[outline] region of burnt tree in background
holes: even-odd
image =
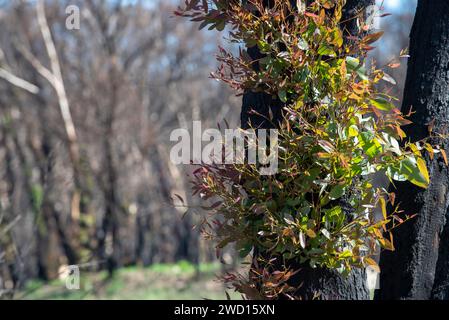
[[[233,112],[240,102],[224,87],[216,85],[203,76],[216,65],[212,54],[216,37],[193,32],[197,26],[188,26],[177,19],[169,19],[175,4],[160,0],[154,0],[151,9],[142,2],[130,5],[122,1],[45,1],[45,15],[58,57],[80,149],[80,171],[70,159],[70,145],[60,113],[58,98],[52,85],[41,73],[51,65],[36,15],[36,2],[14,1],[0,1],[0,297],[13,295],[15,290],[23,288],[27,280],[34,278],[49,280],[58,278],[64,266],[80,263],[83,271],[113,270],[121,266],[169,263],[186,260],[194,264],[211,261],[214,257],[213,248],[192,229],[196,216],[189,214],[182,220],[185,208],[173,207],[172,194],[181,194],[188,204],[195,205],[196,201],[188,196],[188,166],[177,167],[170,162],[168,137],[174,128],[188,128],[193,119],[203,119],[205,125],[211,127],[224,118],[237,125],[239,116]],[[65,29],[66,6],[76,4],[86,13],[80,30]],[[86,189],[75,202],[73,195],[82,188]]]
[[[408,183],[397,183],[394,191],[397,195],[397,202],[406,214],[418,214],[415,218],[394,230],[394,240],[396,251],[382,253],[380,263],[381,270],[380,287],[376,294],[376,299],[449,299],[449,227],[448,218],[449,192],[449,173],[442,157],[435,157],[432,161],[428,156],[427,160],[430,170],[431,183],[428,189],[421,189]],[[412,141],[417,141],[429,135],[429,127],[436,133],[448,135],[449,110],[449,2],[442,0],[419,0],[411,35],[410,54],[402,111],[407,114],[411,108],[414,112],[411,118],[413,124],[403,128],[407,135]],[[447,143],[443,143],[447,152]]]

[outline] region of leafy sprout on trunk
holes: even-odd
[[[261,0],[236,1],[222,0],[206,1],[190,0],[175,13],[200,23],[200,28],[223,30],[227,28],[230,42],[249,48],[257,48],[262,57],[254,61],[244,49],[236,56],[220,47],[218,59],[222,66],[212,76],[228,84],[239,94],[249,91],[268,93],[283,103],[282,120],[277,126],[279,130],[279,170],[274,176],[260,176],[257,165],[245,164],[227,165],[203,164],[194,174],[194,193],[212,202],[203,229],[208,236],[217,241],[219,249],[234,243],[243,258],[253,250],[263,252],[264,264],[253,263],[249,277],[228,274],[225,279],[248,297],[275,298],[283,293],[289,295],[288,280],[296,270],[290,270],[288,261],[307,263],[312,267],[324,267],[348,274],[353,268],[378,267],[372,258],[380,249],[395,250],[390,230],[412,217],[413,213],[401,214],[394,194],[374,184],[372,180],[375,173],[384,173],[392,183],[406,180],[423,188],[429,185],[429,175],[424,158],[425,151],[431,156],[443,150],[428,143],[430,137],[416,143],[408,143],[401,126],[412,124],[395,106],[395,98],[377,90],[379,81],[392,81],[390,76],[374,66],[367,68],[364,61],[373,44],[382,37],[382,32],[365,34],[369,26],[360,25],[360,35],[351,35],[343,28],[342,13],[345,0],[299,1],[271,1],[269,6]],[[383,214],[380,219],[374,214],[377,209]],[[388,214],[387,205],[393,208]]]

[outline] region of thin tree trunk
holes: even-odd
[[[295,296],[305,299],[338,300],[369,300],[369,292],[366,285],[366,274],[364,269],[354,269],[348,277],[344,277],[336,271],[323,268],[311,268],[308,263],[300,264],[294,261],[289,263],[291,268],[300,271],[289,280],[289,285],[295,288]],[[248,130],[250,122],[252,127],[257,129],[262,128],[266,129],[276,127],[282,119],[282,111],[283,104],[279,99],[275,98],[268,94],[264,93],[247,91],[244,95],[241,116],[241,127]],[[346,36],[351,34],[354,35],[358,34],[357,17],[358,13],[362,12],[367,6],[375,4],[373,0],[348,0],[343,10],[342,27]],[[257,60],[263,57],[257,47],[248,48],[248,53],[253,60]],[[254,256],[256,260],[259,255],[263,256],[265,253],[255,251]],[[258,62],[253,64],[255,69],[259,69]],[[270,6],[270,1],[266,1],[266,5]],[[252,114],[252,109],[258,114]],[[272,117],[270,120],[270,113]]]
[[[446,222],[448,216],[449,194],[449,172],[441,157],[437,155],[433,161],[427,159],[431,181],[429,188],[425,190],[406,183],[396,183],[397,188],[392,190],[397,194],[397,202],[401,204],[400,208],[407,214],[417,214],[417,217],[394,230],[395,252],[384,252],[381,256],[380,264],[381,268],[380,288],[376,293],[376,299],[447,299],[449,295],[449,226]],[[414,113],[411,118],[413,124],[404,128],[411,141],[417,141],[429,135],[429,123],[434,121],[433,132],[448,134],[449,111],[449,2],[445,0],[419,0],[416,15],[411,33],[410,54],[402,111],[407,114],[412,107]],[[445,144],[446,153],[449,150]]]

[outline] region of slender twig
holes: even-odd
[[[0,78],[4,79],[5,80],[11,84],[26,91],[27,91],[32,94],[36,94],[39,93],[39,88],[35,85],[13,74],[7,70],[3,68],[0,67]]]

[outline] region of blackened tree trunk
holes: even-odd
[[[386,252],[382,254],[380,263],[381,269],[380,288],[376,293],[376,299],[449,299],[449,224],[447,224],[449,199],[449,171],[442,158],[438,155],[434,160],[427,159],[431,181],[429,188],[425,190],[406,183],[396,184],[397,200],[405,214],[417,214],[417,217],[394,230],[395,252]],[[402,111],[407,114],[411,107],[415,113],[411,117],[413,124],[404,128],[411,141],[417,141],[429,135],[429,124],[433,123],[433,132],[447,134],[449,121],[449,2],[445,0],[419,0],[411,35],[410,54]],[[444,148],[448,151],[448,143],[443,143]]]
[[[336,271],[324,268],[311,268],[308,263],[302,264],[293,261],[288,265],[295,270],[300,270],[290,280],[289,285],[295,288],[294,296],[304,299],[339,300],[369,300],[369,291],[366,285],[366,274],[364,269],[354,269],[348,277],[344,277]],[[282,111],[283,103],[277,98],[265,93],[248,91],[244,95],[241,116],[241,127],[247,130],[250,126],[256,129],[266,129],[275,127],[282,119]],[[355,35],[359,33],[357,21],[357,17],[364,17],[363,11],[370,5],[374,5],[374,0],[348,0],[343,11],[342,26],[345,35]],[[253,60],[257,60],[263,57],[257,47],[248,48],[248,53]],[[259,255],[264,256],[264,252],[254,252],[255,260]],[[254,68],[259,68],[258,64],[254,62]],[[270,1],[266,1],[266,5],[270,6]]]

